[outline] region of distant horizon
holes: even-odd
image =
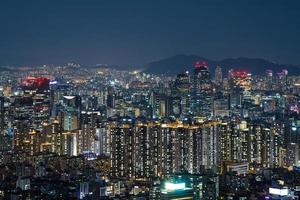
[[[34,64],[22,64],[14,65],[10,64],[4,65],[0,65],[0,67],[42,67],[43,65],[50,66],[54,65],[55,66],[61,66],[70,63],[78,64],[84,66],[95,66],[99,65],[99,66],[103,65],[118,67],[126,68],[126,67],[130,68],[135,67],[143,67],[151,63],[155,62],[159,62],[159,61],[171,58],[178,56],[190,56],[201,57],[205,60],[216,61],[221,61],[229,59],[256,59],[263,60],[277,64],[283,65],[300,67],[300,64],[292,63],[287,63],[277,62],[277,61],[261,57],[255,57],[239,56],[233,57],[235,56],[217,59],[214,59],[202,56],[202,55],[178,53],[172,56],[165,57],[159,58],[155,60],[149,61],[145,63],[139,64],[128,64],[104,63],[85,63],[78,61],[74,61],[72,60],[61,63],[43,63],[32,65]],[[192,62],[191,65],[192,67]]]

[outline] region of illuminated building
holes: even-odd
[[[141,125],[137,124],[134,128],[133,149],[133,159],[134,175],[135,179],[148,179],[155,176],[154,175],[153,166],[154,162],[152,154],[154,153],[153,150],[154,145],[153,144],[153,132],[149,130],[149,127],[141,124]]]
[[[193,192],[192,188],[188,188],[184,182],[165,182],[165,185],[160,194],[158,199],[167,200],[167,199],[174,200],[186,199],[187,200],[189,199],[192,200],[194,195],[193,196]]]
[[[215,78],[214,76],[215,80],[215,84],[219,86],[221,86],[223,81],[223,77],[222,68],[219,66],[217,66],[215,70]]]
[[[172,98],[177,100],[178,101],[180,100],[180,105],[179,109],[177,108],[178,109],[181,115],[185,116],[189,115],[190,112],[191,96],[190,97],[191,87],[190,76],[188,72],[180,74],[178,74],[175,80],[173,87],[172,95],[176,97],[172,97]],[[178,118],[178,115],[180,115],[173,111],[174,109],[174,108],[170,110],[175,114],[176,114]],[[178,107],[178,103],[177,103],[176,107]]]
[[[187,173],[180,173],[172,174],[168,177],[162,180],[160,184],[154,187],[153,191],[151,191],[151,199],[179,199],[210,200],[214,200],[218,198],[219,194],[219,181],[217,175],[210,172],[206,171],[208,172],[191,174]]]
[[[244,102],[248,102],[251,101],[251,97],[252,81],[251,74],[247,73],[246,71],[242,70],[230,69],[228,77],[229,75],[230,93],[230,106],[233,107],[242,105]]]
[[[27,77],[21,81],[21,85],[23,89],[23,90],[30,91],[34,91],[38,90],[41,91],[45,90],[49,90],[49,84],[50,80],[44,77]]]
[[[62,133],[61,142],[61,155],[76,156],[78,155],[77,148],[77,143],[78,133],[79,135],[78,130],[76,131],[71,131],[73,132],[67,131],[69,132],[64,132]]]
[[[79,130],[77,139],[78,145],[77,150],[79,154],[83,153],[84,152],[91,152],[96,154],[100,151],[99,148],[99,142],[100,142],[98,137],[96,137],[96,132],[100,125],[100,121],[99,116],[100,118],[100,112],[93,112],[89,111],[87,112],[83,111],[81,117],[82,121],[81,130]]]
[[[197,62],[193,73],[186,72],[179,74],[175,77],[167,75],[151,75],[142,73],[110,72],[105,74],[93,73],[84,70],[77,73],[78,68],[71,70],[75,75],[60,70],[60,76],[54,73],[52,77],[65,76],[50,81],[50,90],[44,82],[48,80],[30,77],[21,82],[21,91],[19,82],[11,83],[11,96],[0,97],[0,127],[4,136],[11,136],[11,140],[0,137],[1,154],[0,159],[0,176],[12,186],[21,185],[22,180],[7,178],[14,174],[14,163],[29,162],[37,170],[30,179],[36,185],[36,178],[47,181],[59,177],[63,183],[72,183],[69,187],[78,188],[76,192],[84,198],[92,197],[99,188],[95,182],[105,182],[103,195],[109,198],[132,198],[161,199],[165,198],[218,199],[218,181],[226,183],[221,188],[224,196],[244,199],[251,198],[249,194],[253,192],[260,199],[260,188],[270,188],[268,184],[277,181],[277,177],[291,181],[298,180],[300,175],[296,175],[297,166],[300,166],[300,150],[299,89],[299,76],[289,76],[285,70],[280,76],[274,76],[270,71],[265,74],[251,76],[243,70],[233,70],[228,78],[223,78],[221,68],[216,67],[214,83],[211,80],[209,71],[205,62]],[[0,93],[9,81],[0,79]],[[27,72],[11,80],[20,79]],[[44,69],[33,73],[43,74]],[[34,184],[30,188],[37,188]]]
[[[272,70],[266,70],[266,90],[273,90],[274,87],[273,86],[274,83],[273,72]]]
[[[220,144],[221,142],[220,151],[220,159],[224,162],[232,162],[236,163],[245,162],[247,161],[247,140],[248,130],[245,121],[239,122],[241,121],[232,121],[230,122],[223,122],[220,128]]]
[[[58,120],[54,120],[49,124],[45,124],[41,136],[41,142],[40,151],[42,152],[53,153],[57,153],[58,155],[62,155],[62,131],[61,122],[60,124]]]
[[[78,96],[65,96],[63,97],[61,114],[63,121],[63,130],[68,131],[79,129],[80,125],[81,104],[81,98]]]
[[[232,90],[231,91],[229,95],[229,102],[230,100],[229,104],[231,109],[235,107],[240,107],[242,104],[243,97],[242,90],[238,88],[236,88]]]
[[[284,144],[286,148],[286,153],[287,165],[290,166],[297,166],[299,165],[300,155],[299,146],[300,142],[299,131],[300,131],[299,126],[299,121],[296,116],[295,118],[291,118],[286,121],[286,126],[284,132]]]
[[[214,99],[213,106],[213,116],[216,117],[225,117],[230,115],[229,104],[229,99],[227,95],[226,96],[224,95],[225,96],[221,95],[223,96],[218,96]]]
[[[225,122],[224,122],[220,125],[219,129],[220,139],[220,151],[219,158],[222,162],[231,161],[231,127],[229,123]],[[221,172],[222,171],[225,169],[221,168]],[[223,166],[224,165],[220,166],[223,167]]]
[[[272,161],[271,163],[273,167],[283,167],[285,162],[284,161],[283,162],[284,158],[282,154],[282,150],[283,134],[284,129],[283,128],[284,125],[280,123],[276,122],[275,122],[271,124],[271,135],[272,139],[271,142],[273,149],[272,147],[271,155]]]
[[[107,90],[107,100],[106,104],[108,108],[114,109],[115,107],[115,96],[113,87],[108,87]]]
[[[155,93],[153,92],[151,95],[151,99],[152,113],[152,117],[155,118],[164,118],[168,116],[169,114],[169,98],[165,94]]]
[[[275,189],[275,187],[270,187],[268,192],[269,192],[270,197],[275,200],[283,200],[294,199],[298,199],[298,196],[296,195],[294,190],[291,190],[291,188],[284,186],[286,187],[278,187],[278,185]]]
[[[157,123],[147,122],[139,122],[135,123],[128,121],[118,122],[110,123],[109,127],[110,137],[110,155],[112,168],[111,169],[114,177],[125,177],[135,179],[148,179],[152,177],[164,177],[170,174],[185,170],[191,173],[199,173],[201,170],[208,169],[218,170],[220,164],[219,155],[218,122],[209,122],[193,126],[191,125],[185,125],[180,122]]]
[[[283,92],[287,90],[288,88],[288,81],[287,77],[288,73],[288,70],[284,69],[281,72],[277,73],[277,83],[279,87],[278,89]]]
[[[13,110],[12,115],[13,121],[12,125],[13,131],[13,149],[22,151],[28,155],[32,155],[36,154],[40,152],[40,147],[41,143],[40,136],[44,128],[44,124],[49,122],[50,113],[49,88],[49,79],[42,77],[27,77],[21,80],[21,85],[23,92],[22,96],[16,96],[13,105]]]
[[[293,93],[294,94],[299,94],[300,92],[300,82],[296,82],[295,84],[294,82]]]
[[[247,163],[232,163],[234,164],[229,164],[225,167],[227,167],[227,171],[230,172],[235,172],[238,174],[236,175],[247,174],[249,171],[249,164]]]
[[[217,123],[213,122],[208,122],[198,126],[189,126],[183,127],[179,124],[161,124],[161,153],[160,157],[162,158],[160,169],[160,175],[167,175],[171,173],[175,173],[184,170],[188,171],[190,173],[199,173],[203,169],[217,169],[219,165],[218,155],[218,136]]]
[[[211,77],[206,62],[198,61],[195,64],[194,68],[194,72],[192,80],[192,111],[194,115],[195,116],[199,117],[210,118],[212,115],[212,109],[213,97],[212,99],[213,91]]]
[[[285,166],[286,162],[286,150],[282,144],[283,134],[283,129],[282,124],[278,123],[269,124],[265,122],[259,121],[234,121],[223,123],[220,128],[220,158],[223,162],[236,163],[256,163],[256,165],[263,167],[272,167]]]
[[[185,73],[178,74],[175,80],[174,86],[177,91],[181,93],[186,93],[190,91],[191,86],[189,72],[185,72]]]
[[[251,163],[255,162],[261,165],[262,164],[263,164],[262,156],[263,140],[262,142],[263,127],[260,121],[253,121],[251,123],[250,121],[248,128],[249,126],[248,145],[248,162]]]
[[[51,113],[51,117],[55,117],[58,115],[59,109],[59,102],[63,100],[64,97],[62,96],[66,96],[69,93],[70,87],[68,84],[64,83],[64,81],[59,79],[58,80],[54,80],[50,81],[49,86],[50,84],[50,103]]]
[[[39,153],[40,151],[40,139],[39,135],[40,133],[32,129],[27,132],[20,132],[16,131],[14,134],[13,141],[13,149],[21,151],[29,155],[33,155]]]
[[[252,77],[251,79],[251,74],[247,73],[246,71],[242,70],[231,69],[229,72],[229,77],[230,83],[232,88],[240,88],[244,90],[244,91],[248,91],[251,90],[251,83]]]
[[[133,128],[131,124],[129,123],[122,123],[120,124],[112,124],[110,128],[110,136],[111,140],[110,151],[111,171],[110,174],[111,177],[123,177],[131,179],[133,175],[133,161],[132,163],[133,155],[133,144],[134,140],[133,135]]]
[[[4,104],[5,98],[1,96],[0,99],[0,131],[2,132],[4,130],[5,126],[5,113]]]
[[[42,126],[43,123],[48,121],[49,120],[50,112],[50,101],[49,97],[50,93],[49,88],[49,79],[42,77],[27,77],[21,81],[21,86],[24,92],[24,96],[25,96],[32,99],[32,107],[33,111],[32,116],[32,126],[35,130],[41,131],[43,127]]]
[[[95,153],[96,155],[109,156],[110,154],[110,137],[109,132],[105,126],[101,124],[96,130],[95,136],[95,140],[98,141],[95,146]]]

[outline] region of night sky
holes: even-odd
[[[115,64],[131,64],[140,65],[178,54],[193,54],[213,59],[221,59],[231,57],[258,57],[282,63],[300,65],[300,0],[209,0],[205,1],[199,0],[141,0],[137,1],[125,0],[114,1],[88,0],[41,0],[37,1],[25,0],[14,1],[10,0],[0,0],[0,65],[23,65],[59,64],[71,61],[87,64],[98,64],[102,63]]]

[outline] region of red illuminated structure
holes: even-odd
[[[251,74],[249,74],[246,70],[236,69],[231,69],[229,72],[229,78],[232,86],[235,87],[243,88],[245,90],[250,90],[251,88]]]
[[[194,64],[195,69],[200,69],[202,67],[206,68],[207,70],[208,68],[207,62],[203,61],[196,61]]]
[[[28,90],[45,90],[49,89],[49,84],[50,80],[47,78],[43,77],[27,77],[21,81],[21,85],[23,89]]]
[[[248,75],[247,71],[243,70],[232,69],[231,71],[230,69],[230,77],[233,78],[246,78]]]

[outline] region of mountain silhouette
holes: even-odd
[[[144,72],[154,74],[168,74],[172,75],[176,74],[181,73],[188,70],[189,71],[193,70],[193,63],[200,60],[204,61],[208,64],[209,70],[213,73],[217,65],[222,68],[224,74],[228,72],[228,70],[233,69],[241,69],[245,70],[249,73],[256,75],[264,74],[266,70],[271,69],[275,73],[281,72],[283,68],[289,70],[289,75],[300,75],[300,67],[295,65],[288,65],[275,63],[264,59],[256,58],[247,58],[245,57],[224,59],[219,61],[208,59],[200,56],[192,55],[178,55],[150,63],[144,66]]]

